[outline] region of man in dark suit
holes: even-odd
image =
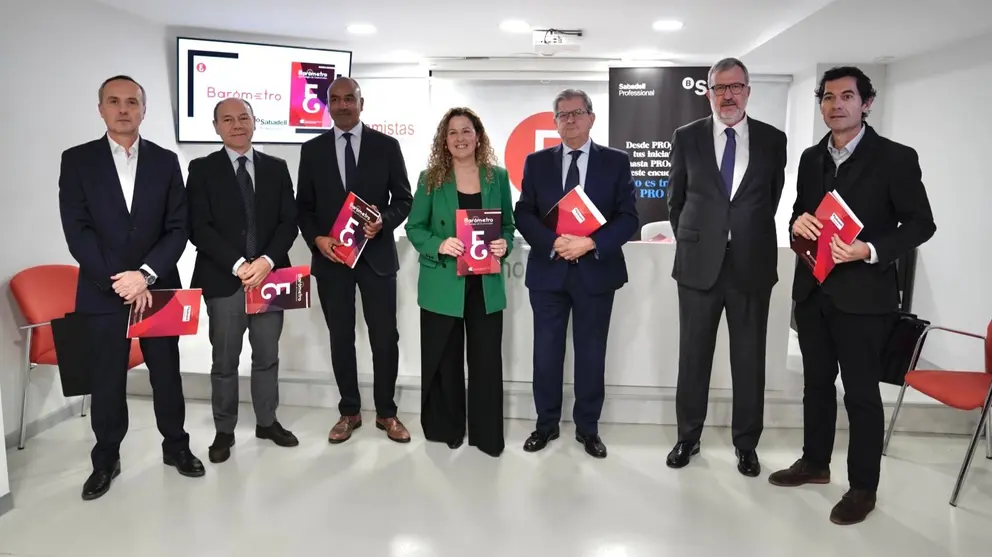
[[[94,348],[90,380],[92,400],[91,423],[97,441],[91,453],[93,471],[83,486],[83,500],[95,499],[106,493],[121,469],[119,449],[128,428],[126,382],[131,341],[125,337],[131,303],[140,311],[151,303],[150,289],[182,289],[177,263],[188,241],[188,220],[185,190],[177,155],[139,136],[139,126],[145,114],[145,91],[129,76],[116,76],[104,81],[99,90],[99,110],[107,126],[107,133],[98,139],[69,149],[62,154],[59,184],[59,202],[61,219],[68,248],[80,268],[75,311],[86,317],[90,345]],[[184,429],[185,404],[179,367],[178,337],[141,338],[140,345],[150,375],[157,426],[163,437],[163,461],[186,476],[197,477],[206,473],[200,461],[190,452],[188,435]]]
[[[830,521],[843,525],[862,522],[874,508],[880,473],[884,422],[879,386],[882,354],[899,302],[895,261],[931,238],[936,230],[916,151],[878,135],[865,121],[876,94],[868,77],[857,67],[839,67],[826,71],[816,92],[829,133],[818,144],[805,150],[800,160],[796,200],[790,225],[792,236],[818,240],[823,224],[813,216],[826,192],[836,191],[865,226],[856,240],[848,245],[835,236],[829,238],[832,258],[836,265],[821,285],[805,263],[797,260],[793,287],[794,311],[804,370],[804,444],[802,457],[789,468],[770,475],[771,484],[787,487],[829,483],[837,411],[835,383],[839,364],[850,428],[847,464],[850,489],[830,513]]]
[[[676,469],[688,465],[691,456],[698,453],[707,407],[714,349],[722,313],[726,309],[733,383],[732,435],[740,474],[753,477],[761,473],[756,449],[763,427],[766,333],[771,291],[777,280],[777,242],[774,219],[783,189],[787,139],[783,132],[745,114],[750,91],[748,70],[738,59],[730,58],[717,62],[708,73],[708,93],[713,115],[681,127],[674,133],[668,199],[670,219],[677,243],[672,277],[678,282],[680,337],[679,369],[676,401],[679,440],[668,456],[667,465]]]
[[[234,98],[221,101],[214,108],[214,127],[224,144],[223,148],[207,156],[190,161],[187,185],[190,209],[191,241],[198,249],[191,286],[202,289],[207,308],[213,364],[211,368],[212,402],[216,435],[207,455],[212,463],[226,461],[235,442],[234,431],[237,422],[239,401],[239,364],[245,331],[249,331],[252,358],[251,391],[256,420],[255,436],[285,447],[298,446],[298,439],[275,418],[279,400],[278,376],[279,342],[283,326],[283,311],[274,311],[252,315],[246,313],[246,291],[257,289],[273,269],[290,267],[288,252],[298,234],[292,180],[285,160],[253,150],[252,141],[255,124],[253,110],[247,101]]]
[[[413,200],[404,159],[398,141],[365,125],[359,119],[365,103],[359,85],[354,79],[339,76],[328,88],[328,109],[335,124],[333,129],[305,143],[301,150],[297,197],[300,230],[313,255],[312,269],[330,336],[333,369],[341,398],[339,405],[341,417],[329,433],[329,443],[340,443],[347,440],[362,423],[355,345],[355,288],[360,289],[372,354],[374,381],[373,391],[377,417],[376,424],[394,442],[408,442],[411,434],[397,418],[394,396],[399,360],[397,320],[396,278],[399,265],[393,232],[408,216]],[[368,240],[354,270],[342,263],[331,248],[342,243],[330,235],[333,224],[350,191],[380,211],[381,219],[363,230]]]
[[[575,401],[573,413],[577,439],[593,457],[606,458],[607,452],[597,429],[604,399],[605,363],[609,327],[615,293],[628,279],[622,247],[637,231],[638,219],[629,159],[625,152],[592,143],[589,133],[596,119],[590,98],[582,91],[569,89],[559,93],[553,104],[558,131],[564,144],[533,153],[526,158],[520,196],[514,214],[518,230],[531,246],[525,280],[534,316],[534,366],[533,389],[538,416],[536,428],[524,444],[525,452],[539,451],[559,435],[562,402],[563,372],[567,328],[570,315],[573,320]],[[541,221],[566,193],[580,184],[607,222],[588,237],[560,236]]]

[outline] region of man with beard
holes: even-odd
[[[722,312],[726,310],[730,342],[730,361],[734,388],[733,397],[732,432],[739,473],[751,477],[761,474],[756,449],[763,426],[766,333],[771,291],[777,280],[777,242],[774,218],[784,184],[787,138],[783,132],[745,114],[750,91],[748,70],[738,59],[730,58],[719,61],[708,72],[708,93],[713,115],[679,128],[674,134],[668,199],[670,219],[676,238],[676,254],[672,276],[678,282],[680,333],[679,369],[676,400],[678,441],[666,460],[669,467],[683,468],[700,448],[700,439],[706,414],[714,349]]]
[[[377,428],[385,431],[388,438],[397,442],[409,442],[409,432],[397,418],[394,394],[398,370],[399,351],[398,346],[396,277],[399,265],[393,232],[408,216],[413,200],[405,163],[398,141],[363,124],[360,119],[364,104],[359,84],[349,77],[337,77],[327,89],[327,105],[334,123],[333,129],[305,143],[301,149],[297,190],[298,221],[302,235],[313,254],[312,269],[330,337],[332,365],[341,398],[339,405],[340,418],[329,434],[329,443],[345,442],[362,423],[355,344],[355,288],[360,290],[372,354]],[[344,264],[331,248],[341,241],[329,233],[350,191],[380,211],[381,219],[362,230],[368,240],[354,269]]]

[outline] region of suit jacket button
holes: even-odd
[[[440,223],[443,227],[445,225],[445,221],[443,220],[441,220]]]
[[[446,268],[446,263],[442,263],[442,267],[445,268]]]

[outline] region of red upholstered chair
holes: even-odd
[[[888,427],[883,446],[883,455],[887,453],[887,449],[907,386],[911,386],[916,390],[952,408],[968,411],[980,409],[981,413],[963,462],[949,502],[951,506],[956,506],[959,493],[972,461],[983,427],[985,428],[987,458],[992,459],[992,419],[989,415],[992,404],[992,321],[990,321],[985,336],[936,326],[927,326],[915,348],[910,369],[907,373]],[[983,340],[985,345],[985,371],[929,370],[921,370],[915,369],[921,346],[928,333],[937,330]]]
[[[10,289],[17,304],[26,321],[19,329],[26,331],[24,351],[19,449],[24,449],[26,426],[25,420],[30,370],[39,365],[59,365],[50,321],[74,311],[76,287],[79,272],[78,267],[70,265],[42,265],[26,269],[16,274],[10,281]],[[143,360],[138,341],[134,339],[131,346],[129,369],[141,364]],[[83,399],[83,416],[86,408],[88,396]]]

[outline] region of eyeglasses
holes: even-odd
[[[567,121],[571,117],[576,119],[589,113],[589,111],[582,109],[578,109],[570,111],[564,112],[559,112],[554,115],[557,120]]]
[[[723,96],[729,87],[732,94],[737,95],[741,93],[746,86],[745,84],[741,83],[735,83],[731,84],[722,84],[711,86],[710,88],[715,94],[719,96]]]

